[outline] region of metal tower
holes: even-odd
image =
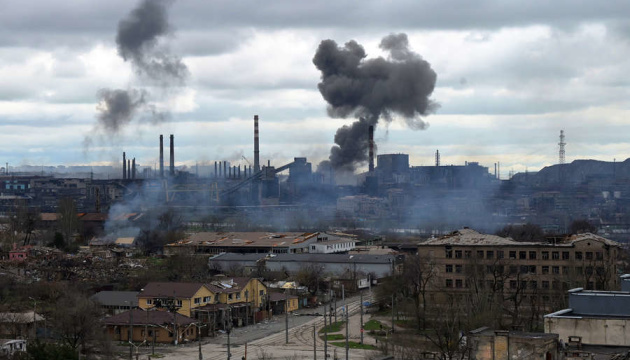
[[[436,150],[435,159],[435,166],[438,167],[440,166],[440,157],[439,150]]]
[[[565,144],[566,146],[565,139],[564,131],[562,129],[560,132],[560,141],[558,145],[559,145],[559,164],[565,164]]]

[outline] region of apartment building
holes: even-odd
[[[619,288],[616,264],[619,247],[618,243],[593,234],[584,234],[574,235],[561,240],[541,242],[517,242],[509,238],[479,233],[471,229],[465,228],[442,237],[429,239],[418,246],[418,254],[421,260],[432,267],[433,278],[431,282],[432,293],[465,294],[473,289],[477,291],[484,289],[494,293],[499,292],[512,296],[516,293],[532,301],[544,304],[552,301],[556,294],[564,294],[569,289],[577,287],[601,290],[615,290]]]

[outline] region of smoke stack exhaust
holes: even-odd
[[[127,177],[127,169],[126,154],[127,153],[123,152],[123,179],[126,179]]]
[[[136,162],[134,157],[132,160],[131,175],[131,177],[132,179],[136,179]]]
[[[255,115],[254,118],[254,169],[255,173],[260,171],[259,152],[259,126],[258,119],[259,121],[258,115]]]
[[[163,141],[163,137],[162,133],[159,137],[159,164],[160,178],[164,178],[164,156]]]
[[[369,126],[369,173],[372,173],[374,170],[374,126]]]
[[[170,137],[170,176],[174,176],[175,172],[174,165],[174,135],[171,134]]]

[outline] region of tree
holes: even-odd
[[[58,300],[51,314],[51,322],[55,336],[59,339],[61,343],[70,347],[75,351],[81,350],[84,354],[91,354],[97,352],[102,352],[108,349],[106,340],[100,324],[100,320],[102,313],[98,305],[90,300],[81,293],[70,290]]]
[[[68,245],[72,242],[72,237],[78,229],[78,220],[76,206],[73,198],[65,197],[60,199],[58,206],[58,210],[60,215],[59,223],[59,227],[62,234],[63,234],[64,238]]]
[[[433,281],[437,274],[436,266],[433,260],[429,258],[424,258],[418,255],[406,256],[404,264],[402,276],[403,284],[402,293],[407,298],[411,298],[414,305],[414,311],[416,319],[416,323],[419,329],[426,329],[427,292],[430,284]]]
[[[577,219],[579,220],[575,220],[570,224],[569,229],[570,234],[574,234],[589,233],[596,234],[598,229],[595,225],[591,224],[588,220],[584,219]]]
[[[508,225],[496,233],[497,236],[505,237],[509,237],[516,241],[521,242],[534,242],[539,241],[544,238],[545,235],[544,232],[540,226],[535,224],[528,223],[523,225]]]
[[[15,360],[79,360],[78,352],[71,347],[65,344],[46,343],[36,340],[28,344],[26,352],[17,353],[12,359]]]

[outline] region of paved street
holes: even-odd
[[[269,321],[265,321],[252,326],[234,329],[230,337],[232,360],[240,360],[245,354],[245,348],[247,343],[247,359],[314,359],[313,346],[313,325],[318,331],[323,325],[323,317],[301,316],[289,315],[289,344],[285,344],[285,319],[283,314]],[[227,348],[227,334],[223,334],[202,343],[203,360],[228,359]],[[176,347],[161,347],[155,351],[164,355],[163,359],[173,360],[198,359],[199,355],[197,344],[188,344]],[[347,299],[350,315],[349,339],[359,342],[360,332],[359,296]],[[349,349],[349,358],[354,360],[367,359],[376,354],[376,351]],[[328,345],[329,358],[333,358],[336,348],[336,354],[339,359],[345,359],[345,348]],[[316,336],[317,358],[324,359],[324,341]],[[323,314],[323,307],[309,309],[301,309],[300,313],[318,313]],[[342,303],[338,300],[338,320],[341,321]],[[375,344],[374,340],[366,334],[364,342],[368,344]],[[364,321],[368,321],[368,316],[364,316]],[[140,358],[147,358],[147,355],[141,355]],[[147,354],[146,350],[140,353]]]

